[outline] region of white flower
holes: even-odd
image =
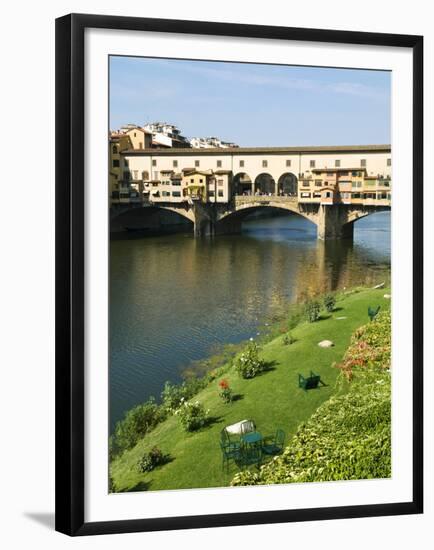
[[[253,341],[255,339],[252,337],[250,337],[250,341]]]

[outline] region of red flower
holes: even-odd
[[[219,383],[220,388],[224,389],[228,389],[229,388],[229,384],[227,380],[226,379],[222,379]]]

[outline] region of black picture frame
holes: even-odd
[[[423,37],[419,36],[237,24],[81,14],[70,14],[56,20],[56,509],[55,529],[70,536],[243,525],[423,513],[423,248]],[[85,523],[85,513],[84,370],[84,270],[85,266],[84,249],[85,236],[84,217],[84,62],[85,50],[84,33],[86,28],[111,29],[304,41],[345,44],[371,45],[412,48],[413,57],[413,299],[413,499],[408,502],[225,514],[221,514]]]

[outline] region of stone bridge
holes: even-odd
[[[235,196],[229,204],[209,203],[203,203],[199,201],[172,203],[163,203],[144,205],[140,204],[125,205],[111,211],[111,220],[135,207],[156,207],[171,211],[186,218],[193,223],[195,236],[209,236],[222,234],[237,233],[241,231],[241,225],[246,216],[259,209],[268,208],[275,208],[288,211],[306,218],[317,226],[317,237],[323,240],[353,237],[354,222],[373,213],[390,210],[390,200],[365,201],[361,204],[350,204],[340,203],[328,204],[300,202],[297,197],[267,196]]]

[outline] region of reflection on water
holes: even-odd
[[[192,361],[206,357],[216,344],[237,342],[255,334],[262,318],[281,313],[288,302],[295,302],[303,293],[336,289],[361,284],[373,285],[384,280],[390,265],[390,213],[368,216],[356,223],[354,242],[317,242],[315,225],[294,215],[244,222],[242,235],[223,236],[210,240],[196,240],[190,235],[175,235],[111,242],[110,325],[111,350],[110,387],[111,425],[121,418],[126,410],[154,395],[158,397],[166,380],[179,381],[181,369]]]

